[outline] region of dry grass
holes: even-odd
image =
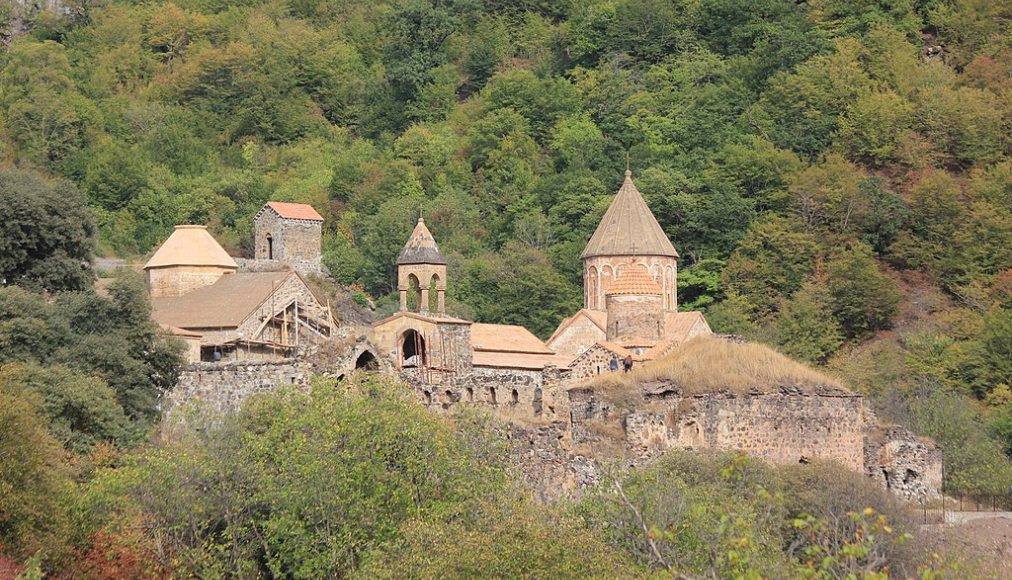
[[[818,388],[844,388],[840,382],[783,355],[764,345],[752,343],[737,344],[712,336],[698,336],[675,348],[668,356],[641,365],[628,373],[611,373],[597,377],[590,385],[595,390],[614,393],[627,392],[634,386],[654,382],[669,382],[682,389],[686,395],[722,391],[737,393],[777,391],[785,387],[798,389],[804,392],[813,392]]]

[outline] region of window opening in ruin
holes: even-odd
[[[904,476],[903,481],[904,484],[907,484],[917,479],[917,473],[911,469],[907,469]]]
[[[426,405],[431,405],[432,403],[432,396],[430,392],[428,391],[424,391],[425,401],[426,401]]]
[[[466,389],[468,400],[468,402],[473,402],[474,400],[474,392],[473,388],[469,387]]]
[[[453,394],[451,390],[446,390],[444,393],[444,403],[447,407],[454,402],[453,398]]]
[[[490,402],[494,404],[497,403],[496,389],[493,387],[489,387],[489,398]]]
[[[887,490],[891,489],[891,484],[888,471],[882,468],[882,472]]]
[[[596,368],[596,374],[600,375],[601,373],[601,368],[599,364]]]
[[[379,371],[379,364],[375,356],[371,352],[367,351],[361,354],[356,361],[355,366],[356,370],[374,371],[372,372]]]
[[[402,349],[402,368],[421,368],[426,366],[426,354],[424,337],[416,331],[409,329],[403,334]]]
[[[272,235],[268,234],[266,239],[267,243],[268,256],[266,257],[270,260],[274,260],[273,244],[273,240]]]
[[[511,395],[511,400],[512,404],[517,404],[519,401],[519,395],[517,390],[513,388]]]

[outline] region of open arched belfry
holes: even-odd
[[[661,289],[663,310],[677,311],[677,261],[679,256],[633,182],[630,171],[626,171],[624,182],[581,255],[584,274],[584,308],[591,310],[605,310],[608,291],[625,268],[632,264],[644,267]]]
[[[440,314],[445,313],[446,267],[446,259],[439,250],[434,238],[426,226],[423,218],[419,217],[417,224],[397,260],[398,272],[398,288],[400,299],[400,311],[408,311],[408,292],[415,292],[414,301],[418,312],[427,312],[431,310],[429,306],[431,292],[435,290],[437,297],[435,312]]]

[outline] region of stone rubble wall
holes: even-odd
[[[896,425],[881,425],[873,424],[866,430],[863,449],[865,474],[898,496],[910,501],[930,500],[939,497],[942,486],[942,451],[932,440],[917,436],[906,428]]]

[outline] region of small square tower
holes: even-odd
[[[286,263],[298,272],[311,273],[321,271],[321,245],[323,217],[310,205],[280,202],[267,202],[254,218],[255,236],[255,259],[260,260],[272,260]]]

